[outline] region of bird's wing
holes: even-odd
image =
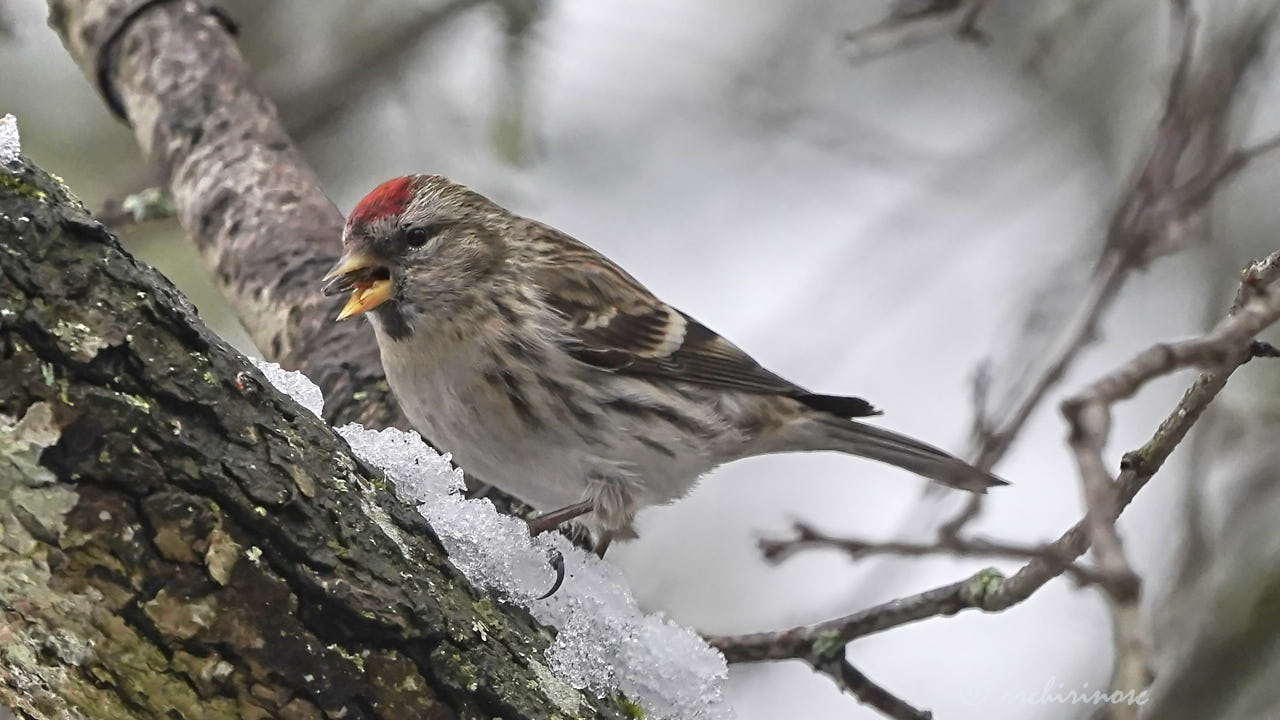
[[[580,362],[617,373],[670,380],[753,393],[776,394],[794,398],[807,405],[845,417],[860,417],[878,413],[869,403],[858,398],[816,395],[764,368],[745,352],[686,314],[660,300],[626,272],[599,253],[559,232],[550,231],[554,258],[535,273],[546,302],[568,320],[568,352]]]

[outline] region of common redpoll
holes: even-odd
[[[612,538],[634,538],[633,519],[641,507],[672,502],[687,494],[701,475],[729,461],[768,453],[833,450],[882,461],[949,486],[979,492],[1004,482],[930,445],[854,419],[879,413],[861,398],[815,394],[767,370],[733,344],[655,296],[610,260],[560,231],[512,213],[475,192],[439,176],[411,176],[383,182],[356,206],[345,225],[343,257],[326,277],[325,293],[352,292],[338,320],[366,312],[374,328],[389,384],[414,428],[471,473],[546,513],[530,525],[540,531],[579,516],[592,530],[600,553]]]

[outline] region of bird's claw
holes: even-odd
[[[548,598],[555,594],[561,587],[565,578],[565,566],[563,554],[557,548],[552,548],[549,563],[556,573],[556,578],[554,583],[550,589],[543,595],[537,598],[537,600],[543,600]]]

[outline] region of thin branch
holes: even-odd
[[[854,560],[877,554],[915,557],[935,555],[948,555],[968,557],[1001,557],[1021,560],[1042,559],[1062,564],[1066,573],[1071,575],[1079,585],[1106,584],[1110,579],[1096,570],[1053,556],[1053,547],[1047,544],[1035,546],[984,538],[966,538],[942,535],[933,543],[890,541],[880,542],[828,535],[807,524],[798,522],[793,525],[796,537],[781,539],[763,539],[758,543],[762,553],[769,562],[779,563],[802,551],[817,549],[830,549],[842,552]]]
[[[0,0],[0,40],[13,40],[15,37],[14,24],[10,9],[4,0]]]
[[[1090,21],[1096,11],[1106,5],[1106,0],[1069,0],[1060,10],[1057,15],[1041,25],[1034,33],[1031,45],[1032,49],[1025,62],[1025,67],[1033,73],[1040,74],[1049,60],[1057,52],[1060,41],[1072,31],[1078,31]]]
[[[844,38],[846,57],[855,64],[864,63],[907,49],[921,46],[947,37],[980,44],[987,42],[987,37],[977,26],[977,21],[990,0],[903,0],[894,4],[888,16],[877,22],[847,33]]]
[[[1272,291],[1269,286],[1280,271],[1280,256],[1274,254],[1246,269],[1243,274],[1241,289],[1229,315],[1207,334],[1198,338],[1177,343],[1159,343],[1140,353],[1118,369],[1101,378],[1065,402],[1063,409],[1076,419],[1090,406],[1107,413],[1112,404],[1130,397],[1152,379],[1181,368],[1194,366],[1206,370],[1214,370],[1230,365],[1239,365],[1256,355],[1273,356],[1275,348],[1267,343],[1253,340],[1257,334],[1280,318],[1280,293]],[[1107,420],[1103,419],[1090,427],[1101,427],[1104,431],[1099,439],[1104,439]]]
[[[1245,270],[1240,292],[1230,314],[1205,336],[1179,343],[1154,345],[1063,403],[1062,410],[1071,427],[1069,440],[1084,486],[1087,508],[1084,524],[1101,568],[1109,576],[1127,580],[1108,585],[1116,652],[1112,689],[1124,693],[1137,693],[1150,683],[1149,646],[1138,605],[1140,582],[1126,558],[1115,523],[1118,504],[1116,485],[1107,470],[1102,456],[1110,426],[1112,405],[1132,396],[1153,379],[1185,367],[1197,366],[1212,372],[1225,367],[1237,367],[1259,354],[1271,357],[1274,347],[1253,340],[1254,336],[1280,318],[1280,294],[1267,287],[1280,271],[1280,253],[1276,253]],[[1115,718],[1136,719],[1137,708],[1119,705],[1111,710]]]
[[[987,568],[964,580],[910,596],[890,601],[859,612],[819,623],[778,631],[728,636],[708,636],[707,641],[722,652],[730,663],[753,662],[808,658],[828,652],[833,648],[842,648],[852,640],[939,615],[951,615],[966,609],[984,607],[990,594],[1008,581],[995,569]]]
[[[367,100],[368,94],[405,75],[403,67],[430,36],[467,11],[482,4],[487,0],[446,0],[433,8],[427,9],[410,21],[388,27],[387,32],[375,49],[344,65],[339,72],[317,84],[295,91],[280,101],[284,123],[300,142],[312,137],[343,111]]]
[[[875,683],[850,663],[841,652],[841,657],[828,660],[815,669],[831,677],[842,690],[854,696],[859,702],[875,709],[887,717],[897,720],[932,720],[932,712],[919,710]]]
[[[1182,206],[1190,210],[1198,210],[1211,200],[1217,190],[1232,179],[1252,162],[1262,156],[1280,148],[1280,133],[1264,141],[1248,147],[1235,150],[1222,159],[1216,167],[1205,170],[1187,182],[1180,190]]]
[[[1050,581],[1066,572],[1065,563],[1074,562],[1090,547],[1090,536],[1083,519],[1045,548],[1046,556],[1033,558],[1012,576],[1005,577],[992,568],[980,571],[967,579],[820,623],[773,632],[707,638],[732,662],[753,662],[811,657],[865,636],[936,616],[949,616],[970,608],[997,613],[1025,600]],[[1211,354],[1222,360],[1199,376],[1145,445],[1123,456],[1120,475],[1115,482],[1115,501],[1103,517],[1113,521],[1151,479],[1224,386],[1235,369],[1252,357],[1249,351],[1231,355]],[[1221,336],[1236,337],[1249,328],[1259,328],[1262,319],[1280,313],[1280,293],[1267,288],[1280,277],[1280,252],[1256,264],[1244,273],[1241,289],[1231,315],[1239,320],[1228,320]]]
[[[1140,580],[1128,561],[1115,523],[1118,503],[1115,482],[1107,470],[1101,454],[1109,421],[1104,409],[1094,406],[1078,407],[1063,405],[1072,428],[1069,443],[1077,462],[1083,485],[1087,508],[1084,525],[1100,567],[1111,576],[1121,580],[1108,586],[1107,594],[1111,613],[1116,656],[1112,684],[1113,691],[1136,695],[1150,683],[1150,645],[1139,608]],[[1107,710],[1114,720],[1137,720],[1138,707],[1127,704],[1117,704]]]
[[[989,362],[975,381],[975,411],[970,452],[966,453],[977,467],[990,471],[1006,453],[1033,413],[1083,352],[1099,335],[1101,322],[1131,275],[1154,260],[1180,251],[1187,243],[1182,230],[1188,220],[1204,210],[1217,191],[1259,157],[1280,147],[1280,135],[1259,144],[1229,152],[1212,147],[1199,158],[1202,168],[1183,181],[1179,175],[1193,159],[1186,157],[1194,137],[1219,125],[1229,111],[1247,68],[1260,52],[1261,27],[1267,26],[1274,14],[1264,15],[1258,24],[1243,28],[1237,42],[1229,44],[1230,57],[1222,62],[1225,78],[1217,79],[1217,102],[1206,112],[1194,100],[1204,101],[1202,86],[1190,82],[1199,22],[1186,3],[1171,2],[1175,32],[1171,43],[1176,52],[1152,146],[1111,215],[1091,283],[1083,299],[1033,378],[994,415],[988,411],[992,371]],[[958,514],[943,523],[938,532],[944,537],[954,537],[980,513],[985,496],[973,495]]]

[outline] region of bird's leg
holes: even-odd
[[[526,521],[529,533],[533,536],[555,529],[564,523],[594,510],[594,501],[587,500],[560,509],[547,512]],[[565,577],[565,572],[563,555],[553,547],[552,552],[551,565],[556,574],[556,578],[550,590],[537,599],[541,600],[552,596],[561,586]],[[603,557],[603,548],[597,553]]]
[[[601,531],[600,535],[596,540],[593,546],[593,551],[599,558],[603,558],[614,537],[613,532]]]
[[[544,513],[528,520],[527,525],[531,536],[535,536],[547,531],[555,529],[565,523],[594,510],[594,501],[587,500],[555,510]]]

